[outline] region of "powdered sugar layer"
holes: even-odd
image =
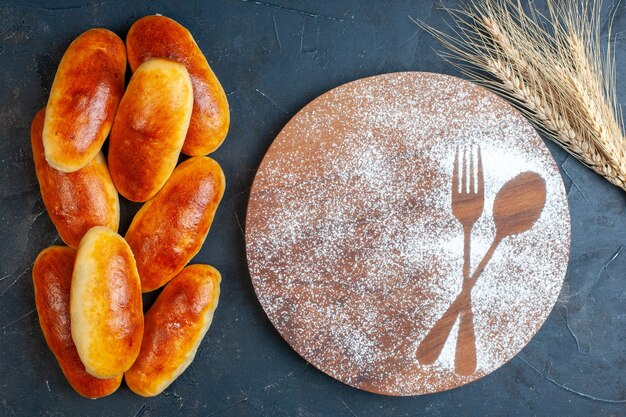
[[[258,173],[250,200],[247,224],[247,244],[250,272],[261,303],[279,332],[306,359],[329,375],[358,388],[396,395],[413,395],[450,388],[486,375],[513,357],[533,336],[554,306],[566,271],[569,243],[569,215],[561,178],[549,152],[527,121],[501,99],[467,82],[447,76],[421,73],[399,73],[365,79],[339,87],[312,102],[289,122],[270,149]],[[456,325],[438,361],[426,367],[415,360],[416,347],[462,289],[463,230],[452,214],[450,192],[455,147],[481,146],[485,179],[485,210],[472,231],[472,270],[476,266],[495,237],[491,208],[496,194],[506,181],[525,171],[535,172],[546,180],[547,198],[543,214],[529,232],[503,240],[472,292],[478,370],[467,378],[454,372]]]

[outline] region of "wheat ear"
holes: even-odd
[[[603,55],[600,39],[600,2],[585,0],[581,2],[548,0],[549,15],[545,17],[532,10],[526,11],[520,1],[506,0],[474,0],[459,9],[444,8],[453,19],[452,34],[442,32],[418,22],[420,26],[432,34],[448,51],[440,54],[473,80],[508,99],[526,115],[533,124],[575,157],[615,185],[626,190],[626,140],[623,134],[621,109],[617,102],[615,90],[615,70],[610,45]]]

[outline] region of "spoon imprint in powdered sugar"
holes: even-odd
[[[504,238],[522,233],[531,229],[542,213],[546,200],[546,186],[545,181],[539,174],[532,172],[524,172],[509,180],[497,193],[493,207],[493,216],[496,232],[494,240],[473,274],[467,280],[464,284],[462,290],[447,310],[433,326],[419,345],[416,352],[416,356],[419,362],[426,365],[434,363],[438,358],[440,354],[458,315],[468,307],[470,300],[469,296],[478,278],[484,270],[499,244]],[[465,330],[459,328],[459,332]]]

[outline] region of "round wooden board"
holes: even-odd
[[[445,75],[411,72],[376,76],[349,83],[328,92],[308,104],[282,130],[264,158],[251,191],[246,224],[247,257],[253,284],[262,306],[284,339],[311,364],[342,382],[364,390],[391,395],[416,395],[451,389],[487,375],[515,356],[537,332],[556,302],[566,272],[571,230],[566,195],[557,167],[545,145],[525,118],[505,101],[474,84]]]

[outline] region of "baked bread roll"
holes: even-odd
[[[46,111],[43,132],[43,142],[46,160],[53,168],[65,172],[74,172],[88,164],[100,150],[109,132],[120,100],[123,95],[126,64],[126,53],[123,41],[111,31],[104,29],[92,29],[83,33],[70,44],[59,65],[51,89]]]
[[[113,378],[125,372],[132,364],[138,355],[143,334],[143,314],[140,282],[132,252],[122,237],[105,227],[97,226],[87,231],[78,248],[72,279],[70,304],[71,320],[71,333],[79,355],[88,373],[99,378]]]
[[[139,210],[132,222],[126,235],[126,239],[132,250],[136,260],[143,292],[152,291],[162,286],[179,273],[200,249],[208,233],[216,211],[225,189],[225,179],[221,168],[217,162],[207,157],[193,157],[180,164],[160,191]]]
[[[120,194],[132,201],[143,202],[153,197],[167,180],[176,166],[188,129],[193,106],[193,92],[191,82],[185,66],[176,62],[157,58],[145,62],[134,73],[119,106],[110,135],[108,159],[112,178]]]
[[[125,380],[130,389],[137,394],[146,397],[156,396],[167,388],[192,362],[199,346],[210,326],[219,299],[221,276],[215,268],[205,265],[193,265],[185,268],[169,282],[145,316],[145,331],[140,353],[135,363],[125,374]]]
[[[193,86],[194,98],[193,111],[189,128],[182,150],[185,155],[196,156],[205,155],[214,151],[222,144],[228,131],[230,120],[229,108],[226,96],[221,85],[189,31],[173,20],[163,16],[156,15],[141,18],[132,25],[127,35],[126,42],[130,67],[134,72],[143,62],[156,57],[167,58],[184,64],[189,72]]]
[[[79,356],[71,336],[70,317],[70,293],[72,274],[76,253],[73,249],[62,246],[52,246],[42,251],[35,261],[32,273],[35,295],[35,299],[40,325],[47,343],[57,360],[69,383],[78,394],[88,398],[100,398],[115,392],[121,383],[121,376],[108,379],[98,379],[88,374]]]
[[[42,138],[45,109],[38,112],[31,125],[31,142],[36,173],[39,182],[41,194],[48,213],[62,240],[69,246],[76,249],[85,233],[92,227],[98,225],[105,226],[117,232],[119,222],[120,210],[118,194],[111,179],[104,157],[100,151],[84,168],[72,173],[65,173],[52,168],[45,159]]]

